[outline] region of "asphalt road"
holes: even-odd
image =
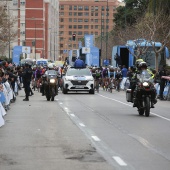
[[[17,98],[17,102],[11,105],[11,109],[5,118],[6,124],[0,130],[0,170],[28,170],[33,169],[40,170],[79,170],[101,170],[127,170],[135,169],[138,170],[170,170],[170,101],[159,101],[151,111],[151,117],[139,116],[136,108],[133,108],[131,103],[126,102],[124,90],[120,92],[114,91],[111,93],[101,90],[98,94],[92,95],[85,93],[70,93],[65,95],[60,92],[56,97],[54,102],[49,102],[36,91],[34,96],[30,97],[30,102],[22,102],[24,95],[22,90]]]

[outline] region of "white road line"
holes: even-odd
[[[79,123],[80,126],[84,127],[86,126],[82,123]]]
[[[96,136],[90,136],[96,141],[102,141]]]
[[[117,156],[113,156],[113,159],[121,166],[127,166],[127,165],[121,158]]]
[[[127,104],[118,100],[107,97],[100,94],[97,94],[100,96],[104,98],[108,98],[107,99],[115,101],[124,105],[126,105],[130,107],[132,107],[132,105]],[[151,112],[150,113],[156,116],[165,120],[170,121],[170,119],[167,118],[163,116],[161,116],[155,113]]]
[[[59,104],[61,105],[64,104],[60,102]]]
[[[97,94],[100,96],[104,98],[108,98],[107,99],[115,101],[128,106],[132,107],[132,105],[127,104],[118,100],[107,97],[100,94]]]
[[[69,114],[73,117],[75,117],[75,114]]]
[[[65,107],[64,109],[67,110],[69,109]]]

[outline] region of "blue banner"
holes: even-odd
[[[82,47],[82,41],[79,41],[78,44],[80,50]]]
[[[94,46],[94,42],[93,38],[94,40],[94,35],[85,35],[84,37],[85,43],[85,47],[93,47]]]
[[[20,55],[22,52],[22,46],[15,46],[13,49],[12,63],[16,64],[14,65],[19,65],[20,61]]]
[[[90,49],[92,56],[92,60],[91,63],[92,61],[91,65],[94,66],[100,67],[99,66],[99,49],[96,47],[91,47]]]

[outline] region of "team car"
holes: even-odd
[[[94,86],[94,79],[90,71],[90,69],[86,68],[75,68],[71,67],[67,69],[65,76],[63,76],[63,86],[62,90],[63,94],[67,94],[69,90],[70,91],[76,91],[74,92],[81,91],[86,91],[90,93],[90,94],[94,94],[95,93]]]

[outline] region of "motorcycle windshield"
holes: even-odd
[[[153,79],[151,75],[147,70],[143,70],[140,75],[139,78],[140,82],[149,82],[153,83]]]

